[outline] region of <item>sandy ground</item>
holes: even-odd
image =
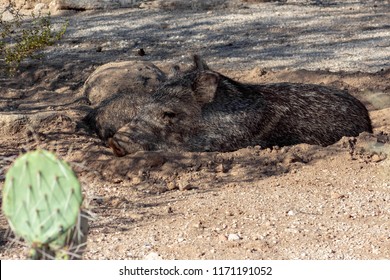
[[[390,67],[390,11],[388,1],[325,1],[327,5],[295,3],[264,3],[204,11],[185,10],[131,9],[101,12],[67,12],[53,20],[57,25],[68,19],[70,23],[66,36],[59,44],[44,50],[45,57],[40,61],[26,61],[15,77],[0,76],[0,183],[2,187],[7,168],[18,154],[38,147],[52,150],[72,164],[83,185],[86,207],[97,217],[91,222],[84,259],[388,259],[390,255],[390,162],[388,158],[390,151]],[[78,127],[80,120],[91,109],[81,96],[82,84],[97,66],[110,61],[137,60],[153,61],[165,71],[172,62],[188,63],[186,56],[190,52],[201,53],[215,70],[241,81],[259,83],[284,81],[323,84],[348,90],[368,107],[374,128],[374,135],[363,134],[356,138],[344,138],[330,147],[309,146],[305,144],[264,150],[259,147],[250,147],[229,153],[193,153],[141,152],[118,159],[97,137]],[[0,259],[25,259],[26,248],[12,242],[5,236],[8,227],[5,217],[0,215]],[[147,52],[142,58],[136,54],[141,47]]]

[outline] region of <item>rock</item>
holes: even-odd
[[[15,17],[8,11],[4,11],[3,13],[2,11],[2,17],[1,17],[4,22],[10,21],[14,20]]]
[[[179,186],[173,181],[171,181],[167,183],[167,188],[168,190],[172,190],[179,189]]]
[[[229,240],[227,241],[237,241],[241,239],[241,237],[237,234],[229,234],[227,239]]]
[[[250,73],[250,77],[255,78],[263,76],[267,74],[267,71],[264,69],[259,67],[255,67]]]
[[[372,155],[371,160],[373,162],[379,162],[386,159],[386,154],[380,153],[382,154],[376,154],[376,153]]]
[[[229,170],[229,166],[225,163],[223,162],[217,166],[215,171],[218,173],[227,173]]]
[[[142,177],[138,176],[134,176],[136,177],[133,177],[131,181],[133,185],[134,184],[136,185],[139,184],[143,181],[144,181]]]
[[[34,13],[37,14],[39,14],[43,11],[41,10],[45,10],[49,8],[48,5],[47,5],[44,3],[39,3],[35,5],[34,9]]]
[[[295,211],[291,210],[290,209],[287,213],[288,216],[294,216],[296,214]]]
[[[178,243],[181,243],[185,241],[186,240],[182,237],[179,237],[177,240]]]
[[[15,6],[18,8],[22,7],[24,9],[33,9],[35,4],[38,2],[42,2],[43,1],[36,0],[32,0],[28,1],[24,0],[13,0],[12,2],[17,5]],[[3,1],[0,1],[0,11],[2,7],[4,3],[6,5],[7,5],[9,1],[5,0],[1,0]]]
[[[181,191],[185,191],[189,190],[194,189],[194,186],[186,180],[179,180],[181,181],[177,181],[178,187],[179,185],[179,190]]]

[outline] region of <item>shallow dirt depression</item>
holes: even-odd
[[[390,259],[390,102],[390,52],[388,19],[390,15],[388,1],[356,1],[276,1],[264,3],[251,3],[263,1],[242,1],[238,4],[204,8],[200,7],[145,5],[141,8],[106,11],[62,12],[52,18],[56,25],[69,19],[69,28],[62,41],[44,51],[42,61],[24,61],[15,77],[0,76],[0,185],[4,184],[4,175],[10,164],[20,153],[38,148],[48,149],[70,162],[82,182],[86,208],[96,216],[90,223],[85,259]],[[242,82],[262,83],[273,82],[302,82],[328,85],[346,90],[363,102],[369,110],[374,129],[374,135],[364,133],[354,139],[345,137],[335,144],[327,147],[312,146],[305,144],[269,149],[250,147],[229,153],[140,152],[117,159],[97,136],[89,133],[79,122],[92,108],[82,94],[83,83],[97,67],[108,62],[141,60],[153,62],[167,73],[171,63],[189,64],[188,53],[200,53],[213,69]],[[0,220],[0,259],[25,259],[27,249],[7,235],[8,225],[2,214]],[[138,55],[141,47],[146,55]]]

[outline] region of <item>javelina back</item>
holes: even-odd
[[[111,62],[98,67],[88,78],[84,84],[82,91],[82,94],[90,100],[91,104],[95,107],[99,106],[104,101],[110,99],[115,95],[120,94],[132,94],[133,92],[150,93],[154,92],[161,82],[166,81],[166,75],[157,66],[150,62],[140,61],[122,61],[120,62]]]
[[[371,122],[366,108],[360,101],[347,93],[336,89],[318,85],[285,83],[253,85],[240,83],[210,69],[199,57],[194,55],[195,68],[168,80],[152,95],[150,100],[134,119],[119,130],[109,142],[116,155],[121,156],[139,150],[170,150],[175,149],[187,151],[231,151],[244,147],[256,145],[263,147],[281,146],[305,143],[325,146],[334,143],[344,136],[355,136],[364,131],[372,132]]]

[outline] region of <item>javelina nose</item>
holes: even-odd
[[[155,136],[151,132],[150,126],[142,120],[134,119],[129,123],[124,126],[117,131],[113,137],[108,140],[108,144],[112,149],[115,155],[119,157],[134,153],[141,150],[145,151],[154,150],[154,143],[157,141]]]

